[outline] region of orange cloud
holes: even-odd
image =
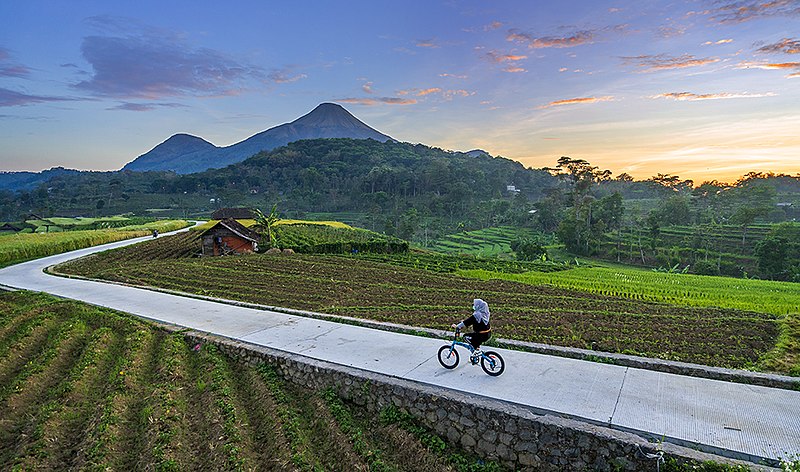
[[[548,104],[537,107],[537,109],[544,109],[559,106],[578,104],[594,103],[610,101],[614,100],[614,96],[603,96],[601,97],[584,97],[568,99],[559,100],[548,103]]]
[[[395,97],[376,97],[374,98],[344,98],[335,100],[336,102],[347,103],[371,106],[380,104],[399,105],[408,105],[417,103],[417,99],[406,99]]]
[[[527,70],[521,67],[510,65],[503,69],[504,72],[513,73],[522,73],[527,72]]]
[[[772,97],[777,95],[775,93],[771,92],[760,94],[738,93],[697,94],[688,92],[674,92],[670,93],[664,93],[650,97],[650,98],[657,99],[662,98],[680,101],[692,101],[715,100],[723,99],[746,98],[753,98]]]
[[[593,43],[595,38],[595,33],[591,31],[579,31],[569,36],[561,37],[534,37],[533,35],[515,30],[511,30],[506,37],[507,41],[511,41],[525,43],[530,49],[549,48],[565,48],[578,46],[580,45]]]
[[[748,69],[752,68],[768,70],[797,69],[800,69],[800,62],[771,63],[765,63],[749,62],[745,61],[738,64],[736,68],[743,69]]]
[[[439,48],[440,46],[436,43],[434,39],[427,39],[425,40],[418,40],[416,44],[417,47],[426,48]]]
[[[372,94],[374,93],[374,90],[372,88],[373,82],[367,82],[362,85],[362,89],[365,93]]]
[[[489,61],[494,63],[513,62],[519,61],[527,58],[529,56],[523,55],[503,54],[499,54],[495,51],[491,51],[485,54]]]
[[[416,96],[422,96],[429,95],[429,94],[441,92],[442,90],[441,88],[435,87],[436,88],[431,88],[420,90],[416,93]]]
[[[443,73],[438,75],[441,77],[446,77],[460,79],[466,79],[469,77],[466,75],[456,75],[447,73]]]
[[[663,54],[651,55],[629,56],[622,57],[624,63],[643,68],[645,72],[695,67],[718,62],[719,58],[696,58],[692,55],[686,54],[676,57]]]
[[[775,53],[796,54],[800,54],[800,40],[793,39],[787,38],[783,38],[782,40],[776,43],[764,46],[758,49],[758,52],[767,53]]]

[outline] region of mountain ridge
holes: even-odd
[[[179,174],[202,172],[208,169],[221,168],[244,160],[262,151],[268,151],[302,139],[334,138],[373,139],[381,142],[394,141],[391,137],[376,130],[361,121],[340,105],[333,103],[322,103],[306,114],[293,121],[267,129],[232,145],[224,147],[218,147],[199,137],[183,133],[174,135],[144,154],[125,165],[121,170],[140,171],[173,171]]]

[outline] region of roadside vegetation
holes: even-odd
[[[242,365],[210,345],[190,345],[180,333],[170,333],[127,315],[41,294],[25,292],[0,292],[0,470],[288,470],[341,470],[419,471],[423,470],[500,471],[498,464],[480,462],[465,452],[446,445],[442,439],[391,409],[375,416],[327,391],[315,391],[286,382],[269,366],[253,368]]]
[[[167,232],[186,227],[191,223],[183,220],[164,220],[110,229],[87,230],[46,233],[12,234],[0,237],[0,267],[33,259],[98,245],[138,237],[150,235],[152,231]]]

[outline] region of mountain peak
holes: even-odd
[[[342,106],[334,103],[321,103],[310,112],[291,122],[268,129],[230,146],[219,148],[201,138],[185,134],[177,134],[126,165],[123,170],[172,170],[178,173],[188,173],[204,171],[209,168],[218,168],[242,161],[262,151],[268,151],[295,141],[306,139],[333,138],[372,139],[382,142],[393,141],[391,137],[381,133],[360,121]]]

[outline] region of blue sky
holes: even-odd
[[[197,135],[217,145],[228,145],[305,114],[322,101],[338,102],[368,124],[397,139],[457,150],[481,148],[533,167],[551,166],[563,154],[640,178],[668,172],[696,180],[732,180],[749,171],[800,173],[800,0],[477,1],[297,1],[171,2],[51,1],[2,2],[0,10],[0,170],[39,170],[58,165],[82,169],[116,170],[177,132]]]

